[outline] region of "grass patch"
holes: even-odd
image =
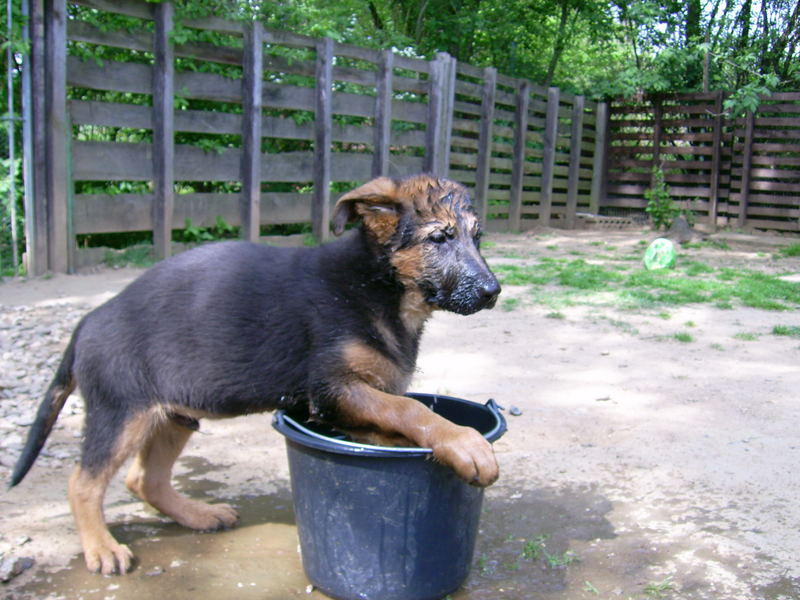
[[[758,335],[753,333],[742,332],[740,333],[734,334],[733,338],[743,341],[758,341]]]
[[[796,257],[800,256],[800,243],[794,243],[790,245],[782,248],[775,254],[776,259],[777,258]]]
[[[772,332],[774,335],[781,336],[787,336],[789,337],[800,338],[800,327],[796,326],[777,325],[773,327]]]
[[[503,311],[510,312],[520,307],[521,305],[521,300],[518,298],[505,298],[501,304],[501,308]]]
[[[551,319],[558,319],[562,320],[566,318],[564,314],[562,312],[554,311],[549,313],[544,317]]]
[[[684,332],[680,332],[673,335],[674,339],[682,343],[689,343],[695,341],[692,335],[688,333]]]
[[[499,265],[492,267],[502,284],[508,285],[531,286],[535,302],[554,307],[577,304],[590,305],[613,305],[624,309],[661,310],[661,314],[665,314],[664,308],[690,304],[709,303],[720,309],[729,309],[739,305],[765,310],[781,311],[797,309],[800,305],[800,283],[785,281],[778,276],[745,269],[722,268],[718,269],[699,261],[686,261],[673,269],[648,271],[634,264],[616,262],[610,265],[593,264],[581,259],[543,257],[534,265]]]

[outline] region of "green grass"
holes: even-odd
[[[792,337],[796,338],[800,338],[800,327],[794,326],[777,325],[773,327],[772,332],[775,335]]]
[[[733,338],[743,341],[757,341],[759,336],[757,334],[745,332],[734,334]]]
[[[613,304],[619,308],[660,310],[664,314],[664,308],[695,304],[709,303],[720,309],[730,309],[737,305],[773,311],[796,310],[800,305],[800,283],[781,280],[778,276],[745,269],[722,268],[718,269],[698,261],[684,261],[674,269],[649,271],[636,264],[615,263],[608,265],[590,263],[583,259],[546,258],[533,265],[496,265],[494,270],[503,284],[531,287],[534,301],[549,306]]]
[[[689,343],[695,340],[692,335],[688,333],[684,332],[673,334],[673,338],[678,341],[684,343]]]
[[[775,257],[778,258],[792,257],[796,257],[800,256],[800,243],[794,243],[782,248],[776,253]]]

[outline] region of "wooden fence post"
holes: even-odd
[[[443,177],[448,177],[450,168],[450,159],[452,132],[452,127],[454,115],[455,101],[455,93],[457,69],[457,59],[444,52],[445,77],[444,80],[445,89],[442,106],[443,113],[442,120],[440,162],[437,174]]]
[[[574,229],[576,222],[578,188],[580,173],[581,148],[583,133],[583,123],[585,100],[584,96],[576,96],[574,100],[571,127],[570,154],[570,160],[568,170],[568,188],[566,208],[566,227],[570,229]]]
[[[541,194],[539,220],[541,225],[546,226],[550,225],[552,209],[552,196],[558,128],[558,116],[560,97],[560,89],[552,86],[548,91],[548,96],[544,138],[544,151],[541,181]]]
[[[596,115],[595,136],[595,143],[593,159],[593,171],[590,195],[589,212],[592,214],[599,214],[600,197],[601,197],[606,170],[606,163],[605,159],[607,146],[608,106],[607,102],[599,102],[597,105]]]
[[[434,174],[439,161],[438,154],[440,148],[438,142],[441,131],[441,122],[443,94],[443,83],[444,67],[441,59],[438,54],[436,59],[429,62],[428,97],[428,111],[425,138],[425,144],[426,150],[423,162],[423,171]]]
[[[744,143],[741,185],[739,203],[738,226],[742,227],[746,225],[749,201],[751,174],[755,115],[754,112],[748,112],[746,116],[745,141]]]
[[[438,176],[446,177],[449,170],[449,160],[455,76],[455,61],[446,53],[437,53],[437,58],[430,63],[428,115],[426,133],[426,153],[423,165],[425,171]]]
[[[653,137],[652,168],[660,167],[660,160],[662,133],[662,119],[663,107],[660,99],[656,99],[653,101],[654,107],[653,114],[654,114]],[[654,177],[651,172],[651,188],[654,183]]]
[[[47,141],[45,124],[47,89],[47,75],[45,65],[45,11],[44,0],[27,0],[29,9],[29,26],[31,49],[26,61],[30,74],[30,93],[25,99],[31,130],[32,162],[30,176],[30,184],[32,195],[29,205],[32,210],[25,216],[29,223],[29,234],[31,238],[29,245],[28,268],[33,275],[43,275],[48,270],[48,221],[47,160],[46,153]]]
[[[722,117],[723,103],[722,92],[718,91],[715,95],[714,103],[713,124],[711,176],[709,195],[708,218],[708,223],[711,231],[715,231],[717,226],[719,186],[720,181],[722,132]]]
[[[70,133],[67,124],[66,91],[66,0],[46,0],[45,5],[46,72],[47,76],[46,117],[47,195],[48,265],[50,270],[57,273],[68,273],[71,262],[70,253],[68,214],[68,190],[67,137]]]
[[[155,6],[154,56],[153,77],[153,137],[152,156],[153,178],[153,199],[152,212],[154,249],[156,258],[160,260],[169,257],[171,253],[171,236],[174,201],[174,52],[169,36],[173,26],[173,6],[171,2],[162,2]]]
[[[509,230],[517,233],[521,227],[521,219],[523,184],[524,173],[526,161],[526,152],[530,97],[530,82],[526,80],[521,80],[517,91],[514,131],[512,169],[511,186],[509,208]]]
[[[385,50],[381,53],[381,57],[376,74],[376,89],[374,135],[374,146],[372,166],[372,177],[377,177],[383,175],[389,175],[389,165],[391,134],[392,101],[393,93],[393,75],[394,53],[390,50]]]
[[[242,94],[243,98],[242,169],[242,187],[240,199],[241,237],[246,240],[257,242],[260,232],[260,207],[261,185],[260,167],[261,163],[262,90],[263,70],[263,27],[260,22],[254,21],[245,26],[244,39]]]
[[[315,130],[312,213],[312,226],[313,234],[319,242],[326,242],[330,236],[330,205],[332,114],[332,90],[333,42],[332,38],[323,38],[316,43],[316,85]]]
[[[474,203],[480,222],[486,223],[488,211],[488,194],[491,171],[492,141],[497,75],[497,69],[488,66],[484,71],[484,82],[482,90],[480,124],[476,170],[476,182]]]

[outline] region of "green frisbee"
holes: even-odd
[[[644,255],[644,266],[649,270],[656,270],[660,269],[671,268],[675,265],[676,259],[676,252],[674,244],[669,240],[665,238],[656,238],[648,247]]]

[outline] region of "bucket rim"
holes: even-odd
[[[274,416],[272,426],[288,439],[302,445],[324,451],[355,456],[390,457],[402,458],[427,457],[433,453],[432,448],[416,447],[395,447],[374,445],[333,438],[314,431],[295,421],[283,410],[277,410]],[[506,422],[496,402],[491,398],[484,404],[447,395],[414,392],[405,394],[406,396],[423,402],[427,400],[433,403],[442,400],[479,407],[492,415],[495,420],[494,426],[488,431],[482,434],[485,439],[491,443],[500,438],[506,431]]]

